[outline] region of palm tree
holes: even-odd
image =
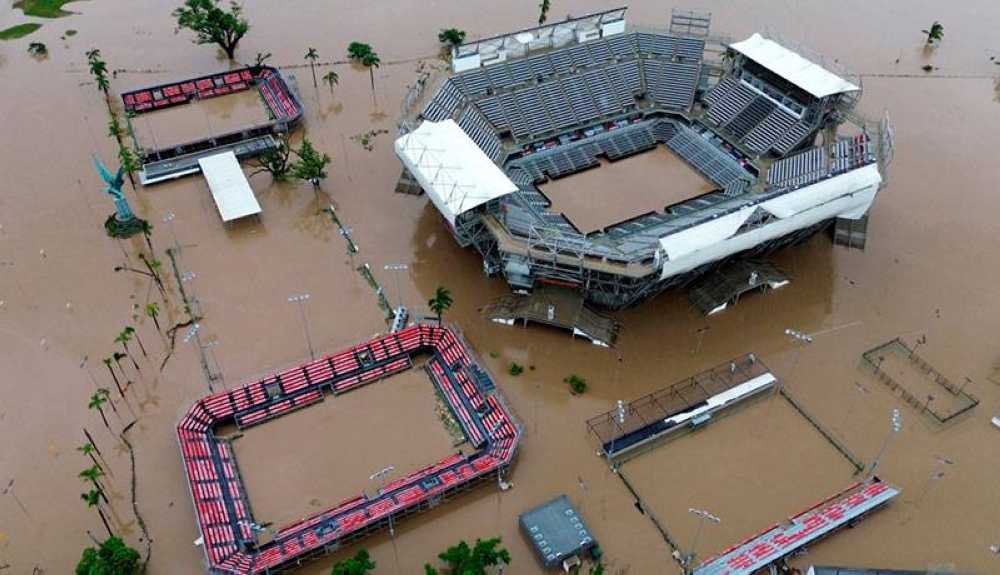
[[[151,242],[151,237],[153,230],[153,226],[148,221],[144,219],[140,221],[140,230],[143,234],[151,255],[155,253],[153,246]],[[134,160],[134,153],[133,155],[133,162]],[[134,168],[139,166],[133,166]]]
[[[323,81],[329,85],[332,95],[334,85],[339,84],[339,77],[337,73],[331,70],[326,73],[322,78]]]
[[[132,362],[137,372],[141,371],[137,363],[131,355],[127,343],[131,338],[131,334],[126,330],[122,330],[114,340],[115,343],[121,343],[125,351],[125,355],[122,357],[128,357]]]
[[[551,7],[551,0],[542,0],[541,4],[539,5],[540,9],[540,13],[538,21],[539,25],[543,24],[547,19],[547,15]]]
[[[110,426],[102,407],[108,400],[106,394],[101,393],[100,389],[90,397],[88,408],[98,410],[101,416],[103,423],[110,432]]]
[[[157,317],[160,311],[160,307],[158,302],[152,301],[154,302],[148,302],[145,306],[145,313],[153,320],[158,332],[162,331]]]
[[[91,467],[85,469],[78,474],[78,477],[86,481],[90,481],[100,498],[107,504],[108,500],[105,494],[99,478],[105,475],[101,468],[96,465],[92,465]]]
[[[309,47],[307,52],[304,57],[309,63],[311,69],[312,77],[314,81],[314,87],[318,88],[318,84],[315,72],[315,62],[318,58],[318,53],[316,49],[312,47]]]
[[[102,493],[92,488],[91,490],[80,495],[81,499],[85,501],[88,507],[96,508],[104,525],[109,533],[109,537],[115,537],[106,516],[100,504]]]
[[[108,357],[101,360],[107,367],[112,376],[115,383],[116,387],[119,391],[121,397],[124,397],[124,391],[116,374],[113,369],[111,365],[113,361],[116,361],[111,357]]]
[[[379,67],[381,60],[377,53],[372,50],[364,55],[361,59],[362,64],[367,67],[370,73],[371,82],[371,86],[373,94],[373,101],[375,98],[374,69]]]
[[[144,356],[148,358],[148,355],[141,340],[136,331],[132,326],[126,326],[122,332],[126,334],[131,337],[134,337],[139,345],[142,352]]]
[[[450,292],[446,287],[439,286],[436,291],[434,297],[428,301],[428,305],[433,312],[437,315],[438,323],[442,323],[442,316],[443,312],[449,310],[453,302]]]
[[[929,29],[921,30],[927,37],[925,42],[929,45],[938,42],[943,39],[944,31],[944,27],[938,21],[934,21],[932,25]]]
[[[103,470],[103,467],[99,463],[96,458],[94,454],[97,453],[96,447],[91,443],[88,442],[77,448],[77,450],[86,455],[91,459],[94,465]]]
[[[448,29],[442,29],[439,34],[439,42],[448,46],[449,47],[453,47],[457,46],[463,42],[466,36],[466,31],[454,28],[450,28]]]

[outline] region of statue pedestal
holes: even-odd
[[[138,233],[140,233],[146,224],[145,220],[136,217],[126,220],[119,220],[115,214],[111,214],[106,220],[104,225],[106,232],[110,237],[122,239],[128,238]]]

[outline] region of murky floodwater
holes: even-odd
[[[265,105],[257,88],[202,100],[198,99],[184,105],[176,106],[148,114],[141,114],[132,119],[132,125],[141,146],[148,149],[158,149],[178,144],[196,141],[204,138],[236,132],[242,129],[264,125],[270,121]]]
[[[297,0],[282,7],[247,5],[254,27],[238,51],[243,60],[271,51],[275,65],[301,64],[308,46],[316,47],[322,60],[339,60],[351,39],[372,43],[383,59],[373,94],[367,73],[339,65],[340,86],[313,88],[308,67],[293,69],[306,109],[305,134],[335,159],[322,192],[257,176],[252,183],[264,211],[261,221],[222,227],[202,179],[190,178],[129,194],[137,211],[153,223],[157,255],[176,241],[181,245],[180,268],[197,276],[185,285],[204,309],[200,338],[230,384],[307,357],[300,319],[288,296],[303,292],[315,349],[337,349],[385,329],[373,292],[351,269],[344,242],[321,209],[334,202],[360,248],[352,263],[369,262],[391,297],[419,308],[439,284],[451,288],[456,303],[448,318],[459,323],[507,392],[528,432],[507,492],[482,489],[366,543],[380,565],[378,572],[410,574],[456,539],[502,535],[515,560],[511,573],[542,573],[516,526],[517,513],[562,492],[578,502],[613,566],[644,575],[677,569],[658,533],[636,510],[620,481],[604,483],[607,468],[595,455],[582,422],[597,413],[753,348],[780,375],[787,375],[799,350],[782,333],[786,326],[817,334],[792,371],[788,387],[862,457],[870,460],[891,430],[890,410],[900,407],[904,426],[892,440],[879,469],[904,492],[889,508],[814,548],[799,561],[919,568],[942,563],[981,573],[998,572],[1000,497],[995,489],[1000,433],[988,421],[1000,407],[1000,388],[986,379],[997,358],[996,182],[999,108],[993,78],[1000,4],[978,0],[954,6],[931,2],[703,2],[688,6],[713,11],[713,30],[739,38],[768,25],[865,74],[863,109],[876,116],[888,108],[896,131],[897,153],[888,189],[875,203],[866,252],[834,248],[823,236],[771,258],[796,281],[779,291],[746,297],[719,317],[699,318],[676,292],[622,312],[621,358],[556,331],[502,327],[482,321],[476,310],[507,287],[484,277],[474,252],[457,248],[425,199],[391,194],[400,169],[385,135],[367,153],[352,136],[393,125],[404,86],[414,80],[415,55],[435,54],[437,29],[454,25],[479,38],[534,22],[536,7],[477,2],[390,2],[336,7],[313,0]],[[84,50],[97,46],[118,74],[112,85],[117,90],[215,71],[226,66],[211,47],[191,45],[168,16],[177,3],[98,0],[73,5],[81,14],[51,22],[26,40],[0,43],[4,127],[0,184],[0,419],[0,484],[14,479],[13,490],[0,499],[0,564],[2,573],[67,573],[102,524],[78,497],[86,487],[76,476],[90,461],[76,450],[90,431],[108,464],[113,524],[136,547],[140,533],[130,509],[128,457],[87,402],[97,385],[114,388],[102,359],[120,347],[112,341],[125,325],[134,325],[150,357],[131,346],[140,370],[122,363],[133,384],[108,418],[115,435],[136,412],[139,421],[128,434],[136,446],[139,506],[154,540],[150,574],[198,573],[203,559],[172,426],[189,401],[207,390],[194,349],[179,330],[174,353],[161,371],[167,341],[135,307],[160,298],[145,276],[112,269],[125,264],[138,268],[142,240],[112,241],[101,227],[111,209],[89,157],[114,158],[103,101],[85,72]],[[899,335],[912,341],[927,335],[919,353],[955,382],[968,376],[982,404],[968,416],[944,429],[919,417],[858,367],[862,351]],[[738,481],[711,486],[673,474],[670,505],[721,507],[734,525],[768,520],[754,489]],[[802,469],[834,467],[845,485],[851,479],[824,449],[814,452],[794,436],[786,447]],[[643,0],[630,7],[630,19],[665,25],[670,6]],[[939,48],[925,51],[919,31],[937,18],[947,34]],[[172,280],[160,324],[171,326],[180,318],[176,285]],[[616,7],[615,3],[589,0],[553,7],[558,14]],[[590,390],[572,397],[561,380],[573,372],[589,380]],[[666,526],[681,542],[691,541],[696,524],[679,520]],[[37,62],[24,52],[30,39],[48,43],[51,57]],[[944,477],[928,485],[937,454],[955,461]],[[5,2],[0,8],[0,28],[23,21]],[[505,375],[510,361],[536,366],[517,378]],[[301,570],[314,575],[329,570],[328,559]],[[407,272],[383,272],[388,263],[408,263]],[[782,504],[770,515],[772,522],[790,513]],[[919,70],[927,62],[938,68],[934,79]],[[722,439],[704,447],[732,451]],[[60,41],[67,28],[80,33]],[[719,425],[740,426],[736,417]]]
[[[664,212],[666,206],[683,201],[712,190],[716,187],[663,145],[636,156],[612,162],[602,159],[599,167],[577,175],[550,181],[539,187],[552,203],[551,211],[563,214],[584,234],[652,212]],[[627,201],[623,201],[623,195],[627,195]]]

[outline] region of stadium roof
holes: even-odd
[[[840,93],[856,91],[861,88],[775,42],[755,33],[748,39],[738,43],[730,44],[730,48],[737,51],[818,98]]]
[[[452,119],[439,122],[425,121],[415,130],[397,139],[395,143],[395,151],[408,170],[418,181],[433,203],[452,226],[457,216],[499,197],[515,192],[519,189]]]
[[[546,567],[554,567],[566,558],[597,545],[592,534],[566,495],[561,495],[521,514],[520,523],[522,530],[532,543],[538,556]]]
[[[247,216],[259,214],[261,209],[233,151],[222,153],[199,159],[198,161],[223,221],[227,222]]]

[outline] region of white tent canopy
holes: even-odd
[[[397,139],[395,143],[395,151],[407,169],[416,179],[443,216],[453,225],[457,216],[499,197],[517,191],[517,187],[504,173],[452,119],[439,122],[424,121],[417,129]]]
[[[822,98],[830,95],[860,90],[857,86],[775,42],[756,33],[746,40],[729,45],[733,49],[818,98]]]
[[[259,214],[262,210],[246,178],[234,153],[230,151],[203,158],[198,160],[202,172],[207,182],[223,222],[229,222],[247,216]]]

